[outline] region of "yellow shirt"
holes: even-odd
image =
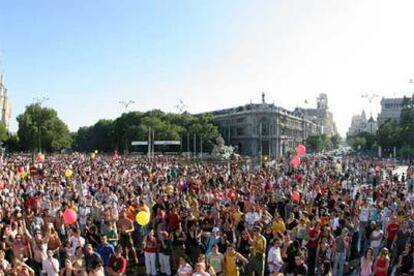
[[[238,276],[239,274],[237,264],[236,266],[237,260],[237,253],[231,255],[230,254],[226,254],[224,258],[226,276]]]
[[[277,220],[275,220],[272,225],[272,232],[275,233],[284,233],[286,231],[286,227],[284,221],[281,219]]]
[[[266,239],[261,235],[256,235],[254,239],[254,242],[252,252],[253,255],[265,255],[266,249]]]

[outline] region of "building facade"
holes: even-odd
[[[322,93],[317,98],[317,108],[296,108],[295,111],[298,114],[302,115],[306,119],[322,126],[321,133],[326,135],[330,137],[338,133],[337,131],[332,112],[329,111],[328,106],[328,98],[326,94]]]
[[[361,115],[354,115],[352,118],[351,125],[347,133],[347,137],[355,136],[356,135],[360,133],[365,132],[372,134],[375,134],[378,128],[377,123],[372,117],[372,116],[368,119],[367,119],[365,111],[362,111]]]
[[[273,157],[277,157],[285,154],[289,151],[293,151],[298,143],[303,143],[309,135],[318,133],[320,126],[313,122],[284,109],[271,104],[266,103],[263,95],[261,104],[249,104],[242,106],[210,112],[220,127],[220,132],[227,145],[236,146],[241,154],[253,156],[266,155]]]
[[[379,113],[377,119],[379,127],[380,126],[388,120],[394,120],[398,122],[399,122],[402,108],[403,100],[403,98],[382,98],[381,103],[380,101],[381,107],[381,112]]]
[[[4,77],[2,73],[0,76],[0,98],[1,116],[1,120],[5,125],[7,129],[9,128],[11,115],[11,106],[10,101],[8,95],[8,91],[4,83]]]

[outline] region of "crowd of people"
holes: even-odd
[[[414,169],[410,167],[399,179],[392,174],[393,168],[386,163],[361,157],[345,156],[340,160],[317,155],[304,157],[299,167],[292,167],[288,159],[281,159],[258,166],[243,160],[223,162],[191,160],[176,156],[133,156],[72,154],[49,156],[40,162],[33,162],[30,156],[12,154],[3,160],[0,171],[0,275],[110,275],[177,275],[181,276],[294,275],[376,275],[414,275]],[[72,224],[65,223],[62,215],[68,208],[77,212],[77,221]],[[150,222],[143,226],[137,223],[135,217],[140,210],[150,213]],[[64,174],[69,168],[74,174]]]

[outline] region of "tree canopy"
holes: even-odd
[[[34,151],[35,149],[49,151],[57,151],[71,146],[71,137],[67,125],[59,118],[57,113],[54,109],[43,107],[39,104],[33,104],[26,107],[25,111],[17,117],[18,125],[18,133],[19,143],[22,150],[29,150]]]

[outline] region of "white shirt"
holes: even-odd
[[[178,270],[177,272],[178,276],[184,276],[191,275],[192,271],[193,271],[192,267],[188,264],[187,264],[184,266],[180,265]]]
[[[361,222],[368,222],[369,220],[369,207],[362,207],[360,211],[360,213],[359,218]]]
[[[374,248],[376,248],[380,246],[381,244],[382,239],[377,239],[379,240],[375,240],[371,241],[371,242],[370,246]],[[378,238],[382,236],[383,232],[382,231],[377,229],[378,230],[374,230],[371,234],[374,238]]]
[[[83,247],[84,247],[85,243],[85,239],[82,237],[77,238],[73,236],[72,235],[69,239],[69,247],[70,245],[69,252],[69,253],[72,257],[75,254],[76,248],[80,246]]]
[[[43,272],[46,273],[47,276],[59,276],[59,269],[60,269],[58,260],[54,258],[53,257],[50,261],[49,259],[43,260],[42,265]],[[54,267],[57,271],[56,273],[54,269]]]
[[[283,262],[280,249],[281,248],[272,246],[269,250],[268,255],[268,257],[267,261],[269,266],[269,270],[271,270],[271,272],[278,272],[278,270],[282,267],[283,263]]]
[[[250,226],[254,226],[256,222],[260,221],[260,215],[258,213],[254,212],[249,212],[245,214],[246,221]]]

